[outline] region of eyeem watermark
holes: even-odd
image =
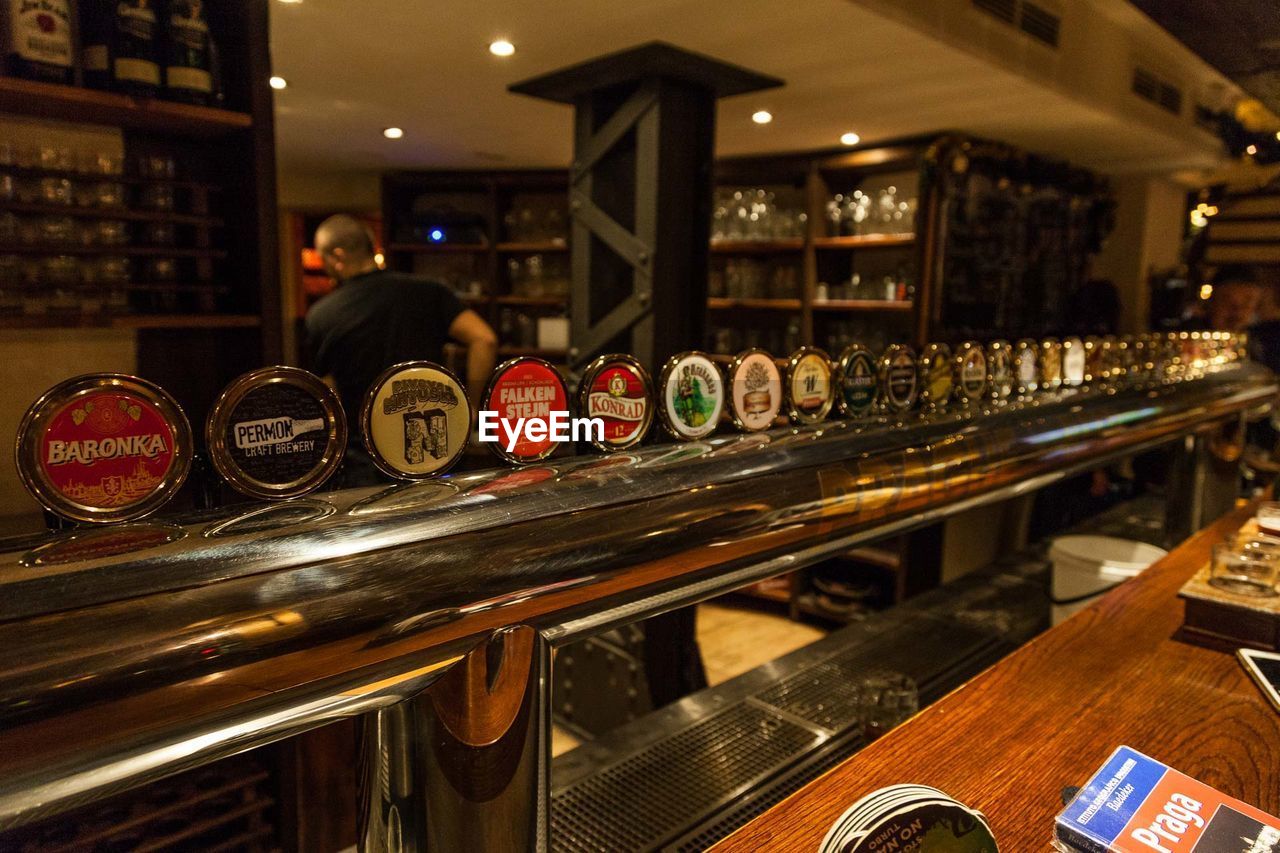
[[[504,418],[496,411],[482,409],[479,413],[479,441],[486,443],[502,443],[510,454],[521,441],[538,444],[549,441],[554,442],[604,440],[604,421],[600,418],[571,417],[569,412],[554,410],[548,413],[548,417]]]

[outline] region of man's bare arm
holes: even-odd
[[[449,326],[448,333],[450,337],[467,347],[467,369],[466,382],[473,411],[478,409],[485,385],[495,365],[498,340],[493,330],[475,311],[468,309],[460,313]]]

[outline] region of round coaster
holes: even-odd
[[[604,425],[603,440],[592,438],[590,443],[599,450],[610,452],[630,448],[642,441],[654,418],[651,384],[647,373],[637,360],[628,355],[612,354],[599,357],[586,368],[579,389],[579,411],[583,417],[602,419]]]
[[[869,350],[859,344],[851,344],[840,354],[836,375],[836,400],[840,414],[850,418],[862,418],[872,413],[877,393],[876,367],[874,356]]]
[[[461,456],[469,440],[471,412],[465,389],[459,380],[443,366],[427,361],[412,361],[393,366],[381,374],[366,394],[361,415],[365,447],[379,469],[389,476],[404,480],[424,479],[446,472]]]
[[[905,345],[895,344],[888,347],[880,359],[879,370],[881,405],[888,412],[898,414],[908,411],[915,403],[919,390],[919,376],[915,353]]]
[[[813,347],[802,347],[792,354],[788,364],[786,385],[789,415],[796,423],[809,424],[820,422],[828,416],[833,405],[833,367],[826,351]]]
[[[997,402],[1004,402],[1013,394],[1015,387],[1015,381],[1012,351],[1009,343],[1002,340],[997,340],[988,344],[987,350],[988,356],[988,384],[990,396]]]
[[[696,440],[711,435],[718,426],[726,404],[726,387],[720,368],[703,352],[691,351],[672,356],[663,368],[658,383],[660,402],[658,409],[663,426],[670,435],[681,440]]]
[[[1085,347],[1079,338],[1072,337],[1062,340],[1061,369],[1062,373],[1062,385],[1069,387],[1078,387],[1084,384],[1086,373],[1086,358]]]
[[[313,374],[293,367],[279,366],[260,369],[240,376],[227,386],[215,403],[205,424],[205,438],[213,467],[234,489],[251,496],[265,499],[298,497],[319,487],[340,466],[347,440],[346,420],[336,393]]]
[[[933,412],[947,408],[954,393],[954,374],[951,349],[944,343],[932,343],[927,345],[919,359],[919,373],[922,384],[919,395],[921,403]]]
[[[193,441],[189,423],[175,399],[156,385],[136,377],[114,374],[90,374],[68,380],[47,391],[25,412],[16,437],[16,465],[24,486],[44,507],[65,518],[85,522],[115,522],[140,518],[160,508],[181,486],[190,468]]]
[[[549,423],[551,412],[569,412],[568,390],[558,370],[548,362],[534,357],[517,357],[497,366],[486,388],[481,405],[482,411],[496,411],[498,418],[498,442],[485,442],[499,458],[511,463],[522,464],[543,460],[553,453],[557,444],[548,432],[545,438],[535,441],[522,434],[508,450],[510,439],[519,419],[537,418]]]
[[[741,352],[733,361],[728,372],[728,383],[730,390],[728,400],[732,421],[741,431],[752,432],[765,430],[772,426],[780,413],[783,399],[782,379],[781,374],[772,356],[760,348]]]
[[[1015,345],[1013,361],[1013,366],[1017,392],[1019,396],[1028,397],[1036,392],[1040,386],[1039,349],[1035,341],[1028,339],[1022,339]]]
[[[988,372],[987,358],[982,345],[976,342],[970,341],[960,345],[954,357],[955,371],[955,379],[960,399],[967,405],[972,405],[981,401],[987,392]]]

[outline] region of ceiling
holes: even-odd
[[[782,88],[724,99],[719,106],[717,153],[727,155],[836,146],[842,132],[855,131],[868,143],[951,128],[989,136],[1110,172],[1205,166],[1218,156],[1214,141],[1201,132],[1170,132],[1143,112],[1108,109],[1065,86],[1033,80],[1010,65],[931,34],[900,16],[873,10],[874,1],[816,0],[786,4],[771,0],[645,0],[635,3],[570,0],[542,3],[483,0],[309,0],[290,3],[272,2],[272,46],[275,72],[288,80],[289,88],[276,94],[278,149],[282,172],[377,171],[391,168],[565,166],[570,158],[571,108],[507,92],[508,84],[652,40],[661,40],[788,81]],[[486,46],[500,36],[516,44],[514,57],[492,57]],[[750,115],[763,107],[776,116],[768,126],[753,125]],[[384,140],[380,130],[393,124],[406,130],[402,140]]]

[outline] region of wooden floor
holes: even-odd
[[[717,600],[697,606],[697,635],[709,684],[714,686],[820,639],[827,633],[822,629],[792,621],[784,616],[730,599]],[[578,740],[557,726],[553,732],[552,755],[558,755],[578,745]]]
[[[1280,814],[1280,761],[1276,761],[1280,719],[1232,655],[1173,640],[1183,612],[1176,591],[1207,561],[1212,546],[1234,531],[1253,513],[1246,505],[1195,536],[1137,577],[1019,650],[730,836],[717,851],[816,850],[831,824],[859,798],[887,784],[916,783],[937,787],[988,816],[1002,851],[1046,851],[1064,787],[1083,785],[1118,745],[1127,745],[1271,814]]]

